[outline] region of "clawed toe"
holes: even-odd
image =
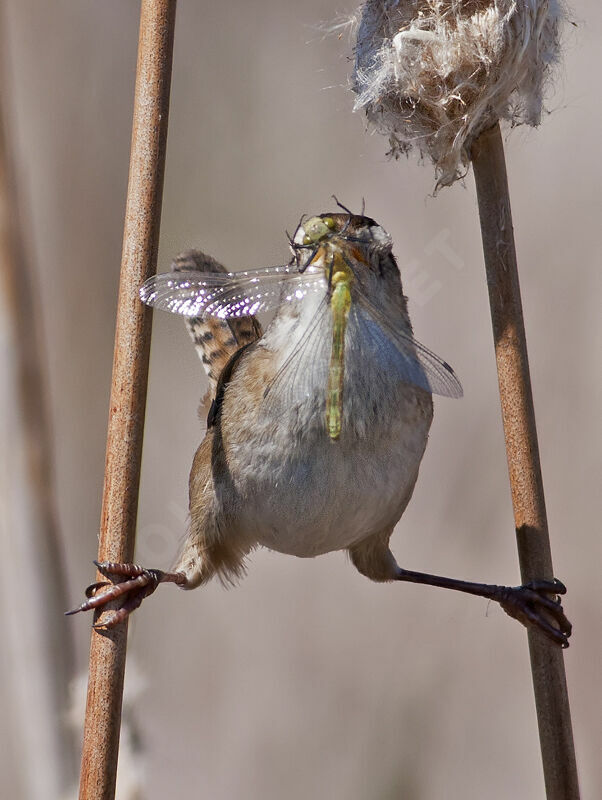
[[[105,586],[111,585],[111,581],[101,581],[90,584],[85,590],[85,594],[87,598],[92,598],[96,593],[99,589]],[[68,614],[75,613],[73,610],[69,612],[65,612]]]
[[[154,592],[160,582],[173,582],[181,586],[187,581],[183,573],[168,573],[155,569],[149,569],[133,564],[124,564],[112,562],[94,562],[100,573],[109,580],[91,583],[85,591],[87,600],[77,607],[67,612],[66,616],[85,611],[96,609],[103,611],[108,603],[121,599],[121,604],[115,609],[111,609],[110,616],[92,625],[96,629],[110,629],[126,620],[130,613],[140,606],[143,600]]]
[[[519,587],[505,587],[499,602],[503,609],[511,616],[526,625],[533,625],[538,628],[550,639],[564,648],[568,647],[572,626],[564,613],[559,595],[566,594],[566,587],[558,580],[551,581],[534,581]]]

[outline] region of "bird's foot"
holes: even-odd
[[[564,595],[567,590],[563,583],[555,579],[551,581],[538,580],[518,587],[499,587],[499,597],[496,598],[506,613],[526,626],[532,625],[538,628],[550,639],[564,648],[568,647],[572,626],[564,613],[559,595]]]
[[[105,606],[112,601],[120,599],[120,603],[116,609],[107,610],[111,616],[93,624],[94,629],[111,629],[126,619],[132,611],[139,607],[144,599],[154,592],[160,583],[171,582],[181,586],[186,583],[186,576],[182,573],[168,573],[158,569],[148,569],[138,565],[95,561],[98,571],[109,580],[91,583],[85,591],[87,599],[80,606],[67,612],[66,615],[96,609],[104,610]]]

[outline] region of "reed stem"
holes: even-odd
[[[138,288],[156,269],[166,145],[176,0],[142,0],[130,163],[117,315],[98,561],[132,562],[134,549],[151,330],[151,313],[138,299]],[[110,800],[114,798],[128,626],[125,622],[110,631],[92,631],[88,690],[80,782],[80,800]]]
[[[10,708],[4,718],[18,757],[15,766],[28,799],[62,795],[76,775],[75,749],[64,719],[74,660],[71,631],[65,626],[61,616],[67,602],[64,544],[59,526],[54,476],[54,452],[47,377],[47,343],[41,319],[42,299],[38,290],[36,271],[27,247],[31,224],[21,197],[15,145],[10,123],[10,86],[4,71],[0,69],[0,439],[3,448],[0,458],[0,563],[4,564],[0,602],[5,608],[2,646],[5,652],[8,675],[5,689]],[[0,10],[0,41],[6,44],[3,14]]]
[[[533,402],[503,144],[499,124],[495,124],[476,139],[471,153],[477,191],[487,281],[489,293],[501,405],[520,566],[523,583],[538,579],[553,579],[553,571]],[[579,800],[579,791],[571,721],[562,650],[537,629],[529,627],[528,637],[547,800]]]

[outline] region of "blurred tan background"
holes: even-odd
[[[144,604],[130,625],[130,656],[144,686],[132,712],[133,738],[143,761],[141,798],[201,796],[219,800],[342,798],[346,800],[542,799],[544,792],[525,632],[496,607],[474,598],[424,587],[370,584],[338,553],[307,562],[258,550],[250,559],[248,577],[230,592],[217,583],[188,594],[168,586]],[[302,2],[204,3],[179,1],[159,269],[184,247],[199,246],[235,270],[287,262],[285,229],[292,230],[301,214],[331,211],[333,193],[354,210],[362,206],[392,234],[417,337],[451,362],[465,385],[463,401],[436,400],[435,420],[415,495],[392,541],[398,561],[407,568],[490,582],[519,583],[473,177],[432,199],[433,169],[411,162],[387,163],[385,140],[366,134],[347,87],[349,42],[321,33],[320,24],[353,10],[355,3]],[[69,602],[78,603],[93,573],[97,542],[137,42],[138,2],[5,0],[2,9],[6,96],[27,224],[27,250],[34,262],[47,348],[60,523],[67,553]],[[576,4],[578,28],[567,31],[565,61],[549,104],[554,112],[538,131],[516,130],[507,139],[507,155],[555,569],[570,589],[565,606],[575,628],[566,661],[583,798],[602,797],[602,644],[600,617],[602,546],[599,530],[601,407],[600,133],[599,58],[602,12],[593,0]],[[203,429],[196,410],[207,384],[181,319],[155,314],[139,519],[137,561],[168,568],[186,531],[188,469]],[[30,764],[20,757],[8,661],[2,659],[0,769],[5,796],[30,799]],[[90,617],[59,618],[75,638],[75,674],[87,666]],[[9,598],[1,616],[18,614],[18,598]]]

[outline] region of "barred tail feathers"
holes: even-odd
[[[228,320],[206,315],[185,320],[186,325],[209,379],[209,399],[214,399],[218,379],[223,369],[234,353],[244,346],[260,338],[262,334],[261,326],[254,316],[228,319]],[[210,256],[196,250],[188,250],[178,255],[172,263],[171,268],[174,272],[185,270],[197,270],[205,272],[227,272],[223,265]]]

